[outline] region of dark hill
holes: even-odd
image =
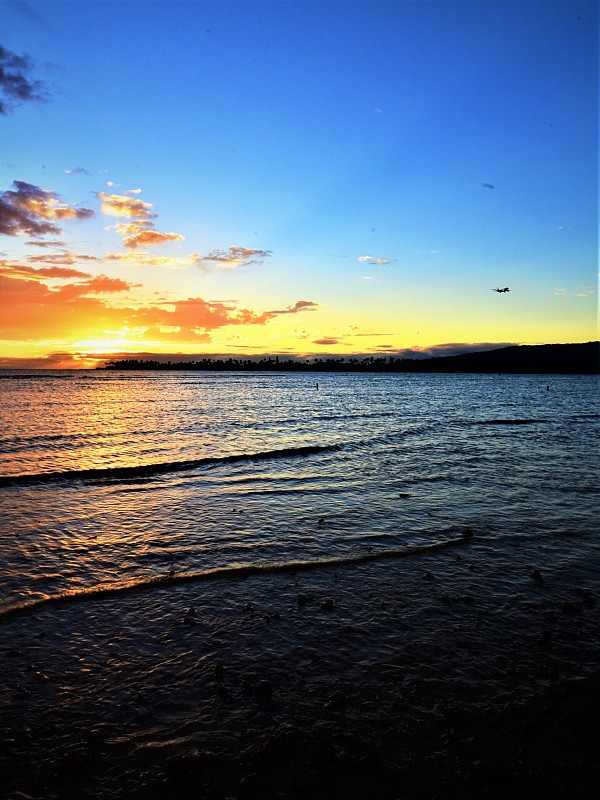
[[[598,374],[600,359],[600,342],[590,342],[578,344],[520,345],[506,347],[488,351],[468,353],[454,356],[436,357],[426,360],[409,362],[413,366],[407,371],[406,359],[393,365],[398,371],[487,373],[548,374]]]

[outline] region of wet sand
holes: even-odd
[[[597,797],[600,699],[600,608],[595,563],[556,558],[557,549],[576,552],[578,542],[557,531],[557,543],[546,549],[516,539],[502,549],[478,536],[454,548],[396,559],[151,588],[147,591],[40,608],[2,621],[2,732],[0,792],[8,798],[202,798],[220,800],[227,798],[588,798]]]

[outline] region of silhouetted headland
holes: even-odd
[[[573,344],[519,345],[449,356],[410,359],[386,356],[360,358],[356,357],[337,357],[304,359],[294,358],[283,359],[278,356],[249,359],[224,358],[216,359],[208,357],[193,361],[162,361],[155,359],[117,359],[108,361],[103,368],[111,370],[186,370],[324,372],[444,373],[553,374],[600,374],[600,341]]]

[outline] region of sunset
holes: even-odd
[[[0,797],[11,800],[587,800],[598,795],[600,688],[598,225],[598,2],[586,0],[2,0],[0,18]]]
[[[2,6],[1,360],[2,367],[89,367],[116,353],[330,356],[426,353],[452,343],[454,352],[490,345],[582,342],[597,338],[597,35],[594,3],[108,3],[4,2]],[[512,294],[500,297],[489,289],[509,285]]]

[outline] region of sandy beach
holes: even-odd
[[[6,798],[224,798],[424,798],[505,797],[592,798],[598,789],[599,621],[598,592],[580,566],[553,572],[551,556],[542,554],[534,565],[516,540],[501,553],[480,538],[437,551],[367,563],[164,586],[125,595],[47,607],[3,620],[2,688],[3,704],[2,786]]]

